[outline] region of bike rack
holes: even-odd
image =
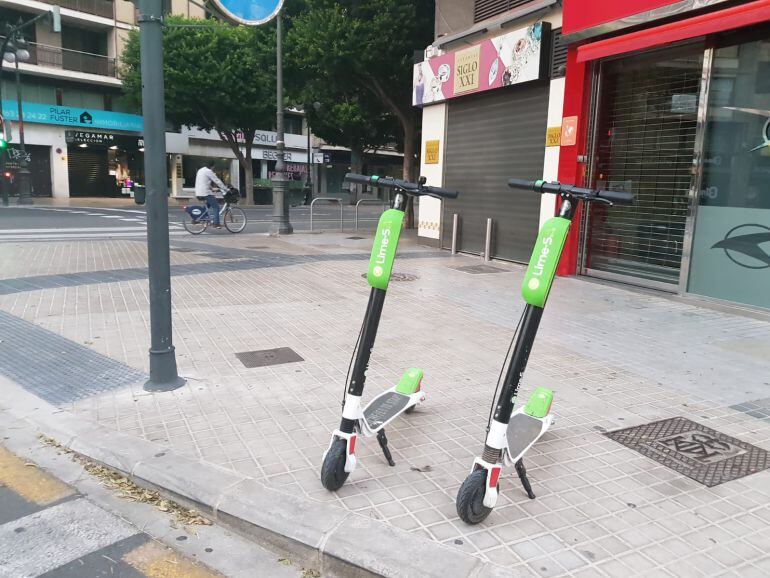
[[[381,204],[384,210],[389,204],[379,199],[361,199],[356,203],[355,210],[355,229],[356,233],[358,230],[359,216],[358,218],[359,210],[359,205],[362,203],[372,203]],[[363,219],[366,220],[375,220],[373,219]]]
[[[342,201],[342,199],[334,197],[317,197],[311,201],[310,208],[310,231],[313,232],[313,207],[317,201],[328,201],[332,203],[338,203],[340,208],[340,231],[344,233],[344,218],[343,213],[344,207]]]

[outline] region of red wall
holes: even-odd
[[[645,11],[676,3],[678,0],[564,0],[563,7],[563,33],[568,34]]]

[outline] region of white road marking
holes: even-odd
[[[82,498],[64,503],[6,523],[0,526],[0,576],[11,578],[35,577],[138,533],[138,529]]]

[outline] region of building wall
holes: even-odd
[[[115,19],[119,22],[135,25],[135,6],[130,0],[115,0]]]
[[[450,35],[470,28],[473,24],[474,0],[436,0],[435,21],[435,38],[445,35]]]
[[[420,175],[426,177],[428,186],[443,186],[443,169],[447,108],[445,103],[424,108],[423,115]],[[436,240],[440,239],[442,204],[440,200],[430,197],[421,197],[417,216],[418,222],[418,236],[422,238]],[[426,164],[426,141],[439,140],[439,155],[438,164]]]

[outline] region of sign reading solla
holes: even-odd
[[[213,0],[214,4],[223,17],[236,24],[240,24],[250,26],[257,26],[268,22],[277,16],[283,6],[284,0]]]

